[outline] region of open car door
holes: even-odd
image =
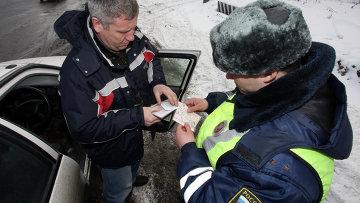
[[[201,53],[199,50],[181,50],[167,49],[159,50],[158,56],[161,60],[161,63],[163,67],[163,70],[167,84],[177,95],[180,102],[184,94],[187,89],[188,85],[199,57]],[[147,128],[144,130],[148,130],[152,132],[164,132],[170,130],[174,123],[172,119],[174,112],[163,119],[162,122]]]

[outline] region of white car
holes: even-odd
[[[91,162],[78,144],[71,139],[64,120],[60,104],[60,97],[58,93],[58,76],[60,68],[65,58],[64,56],[25,59],[0,63],[0,202],[64,202],[68,203],[75,202],[89,202],[86,192],[89,185]],[[200,55],[200,51],[180,50],[159,50],[159,57],[161,58],[167,83],[181,99],[188,85],[193,70]],[[147,130],[154,132],[166,132],[174,125],[170,115],[162,123]]]

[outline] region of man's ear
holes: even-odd
[[[91,21],[94,29],[97,33],[102,32],[100,31],[104,30],[104,28],[100,20],[95,17],[91,17]]]
[[[274,71],[272,72],[267,74],[262,77],[262,81],[267,84],[272,82],[276,79],[279,72],[278,71]]]

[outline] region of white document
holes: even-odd
[[[175,114],[173,118],[174,121],[182,125],[186,124],[187,122],[190,126],[192,131],[194,132],[197,125],[201,118],[201,116],[195,113],[188,113],[187,110],[188,108],[186,104],[184,103],[179,102],[179,104]]]
[[[166,99],[166,101],[162,101],[160,107],[161,105],[161,110],[156,112],[153,112],[153,116],[154,115],[159,118],[162,119],[164,118],[179,107],[175,106],[174,106],[170,104],[170,101],[169,103]]]
[[[172,111],[178,108],[177,106],[173,106],[168,100],[161,102],[161,106],[164,110],[168,111]]]

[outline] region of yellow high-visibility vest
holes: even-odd
[[[229,130],[229,123],[233,118],[234,104],[230,102],[224,102],[207,117],[202,125],[196,138],[196,144],[198,148],[205,148],[209,161],[214,169],[218,160],[221,156],[235,147],[237,143],[247,132],[241,133],[234,130]],[[334,161],[332,158],[313,149],[301,148],[292,148],[290,150],[310,165],[317,173],[321,181],[323,189],[323,193],[321,201],[323,201],[327,195],[332,181],[334,170]]]

